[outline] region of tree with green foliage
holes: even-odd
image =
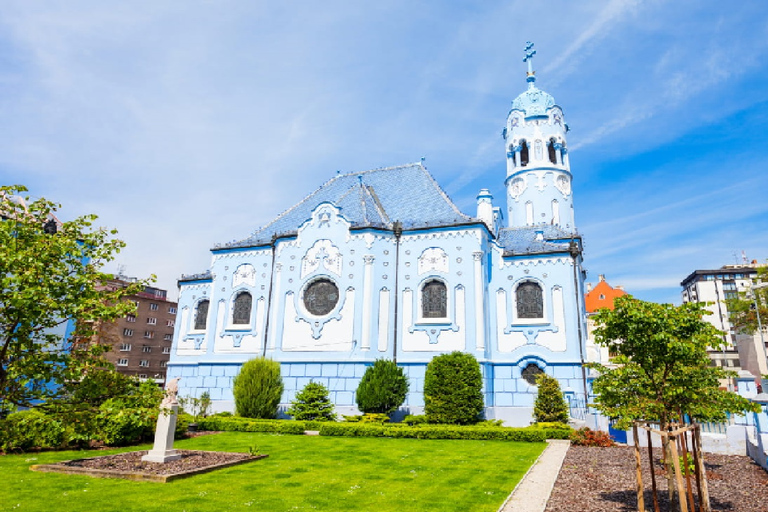
[[[142,281],[110,291],[105,288],[112,276],[101,271],[102,264],[112,260],[124,246],[123,241],[113,238],[117,231],[92,227],[97,216],[87,215],[62,223],[54,217],[59,205],[42,198],[33,201],[20,195],[27,190],[21,186],[2,186],[0,190],[0,408],[46,406],[48,401],[66,394],[65,383],[79,380],[89,369],[104,367],[103,352],[110,348],[91,342],[101,322],[110,322],[135,310],[135,305],[123,298],[143,289],[147,282]],[[71,325],[65,334],[65,325]]]
[[[764,288],[760,287],[744,292],[739,292],[738,297],[732,298],[726,301],[728,309],[730,322],[738,333],[743,334],[754,334],[758,332],[759,324],[765,329],[768,321],[768,287]],[[753,280],[753,286],[761,285],[768,282],[768,264],[765,266],[757,267],[757,275]],[[759,317],[760,322],[758,322],[758,313]]]
[[[594,317],[597,327],[594,332],[596,343],[607,347],[618,356],[612,360],[614,367],[609,368],[595,363],[589,365],[600,373],[593,383],[593,390],[596,396],[596,407],[607,416],[618,420],[617,428],[626,428],[635,420],[660,421],[661,431],[684,415],[699,421],[724,421],[729,413],[739,413],[757,410],[757,405],[738,395],[720,388],[718,381],[734,374],[711,365],[706,347],[718,349],[724,345],[718,331],[701,317],[707,313],[701,303],[686,303],[680,306],[644,302],[628,295],[614,299],[615,310],[602,309]]]
[[[318,382],[310,381],[296,396],[287,412],[297,420],[316,421],[332,421],[336,420],[336,416],[334,412],[334,407],[329,398],[329,392],[326,386]]]
[[[537,423],[548,422],[554,422],[567,423],[569,416],[569,410],[557,379],[546,374],[542,373],[536,376],[536,381],[538,389],[537,396],[534,403],[534,418]]]
[[[365,413],[379,413],[388,415],[395,411],[404,401],[409,388],[408,380],[403,370],[393,361],[378,358],[373,365],[367,368],[356,391],[356,400],[359,410]]]
[[[237,414],[244,417],[269,419],[277,417],[278,407],[284,388],[280,370],[280,363],[264,357],[259,357],[245,362],[233,380],[233,392]]]
[[[425,414],[429,423],[455,424],[473,424],[481,419],[484,405],[482,390],[482,377],[479,364],[473,355],[457,351],[434,357],[427,366],[424,388]]]

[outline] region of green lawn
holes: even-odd
[[[545,443],[520,443],[497,441],[476,441],[322,437],[318,436],[287,436],[253,433],[228,432],[175,442],[175,448],[247,452],[250,446],[256,446],[259,452],[270,454],[266,459],[164,484],[35,472],[28,470],[29,465],[92,456],[95,452],[61,452],[0,456],[0,510],[33,511],[156,511],[181,512],[244,510],[277,511],[304,510],[333,511],[495,511],[545,447]],[[104,453],[135,450],[136,447]]]

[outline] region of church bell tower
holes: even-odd
[[[528,64],[527,80],[528,88],[514,100],[503,133],[507,155],[507,169],[506,178],[508,227],[512,228],[551,225],[575,234],[570,168],[566,144],[567,125],[561,108],[556,105],[552,96],[536,87],[536,77],[533,68],[533,58],[536,52],[529,41],[526,45],[524,62]]]

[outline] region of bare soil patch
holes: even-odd
[[[634,450],[629,447],[600,448],[571,446],[567,454],[545,512],[572,512],[576,510],[594,512],[636,512],[637,505]],[[713,512],[768,512],[768,473],[746,456],[721,455],[705,453],[704,458],[708,480],[710,500]],[[644,495],[646,510],[653,510],[650,474],[646,449],[641,452],[643,457],[643,482],[646,490]],[[662,511],[669,510],[666,481],[660,473],[661,467],[657,461],[656,472],[659,504]],[[654,460],[659,461],[661,450],[654,450]]]
[[[85,474],[97,477],[118,478],[164,482],[234,465],[258,460],[268,456],[243,453],[185,450],[178,450],[182,458],[164,463],[148,462],[140,459],[149,452],[145,451],[130,452],[119,454],[93,457],[60,462],[55,464],[36,465],[29,468],[36,471]]]

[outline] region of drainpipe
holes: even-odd
[[[395,237],[396,245],[395,279],[394,289],[395,287],[394,323],[393,361],[396,365],[397,361],[398,331],[399,317],[398,313],[399,295],[399,276],[400,270],[399,266],[400,246],[402,231],[402,223],[396,220],[393,224],[393,232]]]
[[[585,365],[584,348],[584,344],[581,313],[582,311],[581,305],[582,301],[581,296],[581,290],[578,284],[577,265],[578,259],[581,254],[581,250],[578,244],[573,238],[569,245],[569,252],[573,260],[573,272],[574,286],[577,309],[577,321],[579,345],[579,350],[581,362],[581,369],[585,400],[585,412],[588,408],[588,391]]]
[[[273,234],[271,242],[272,257],[271,262],[270,281],[267,299],[266,315],[264,329],[264,341],[262,357],[266,357],[266,353],[268,341],[269,321],[271,316],[272,298],[272,293],[274,277],[274,272],[276,253],[276,246],[277,236]]]

